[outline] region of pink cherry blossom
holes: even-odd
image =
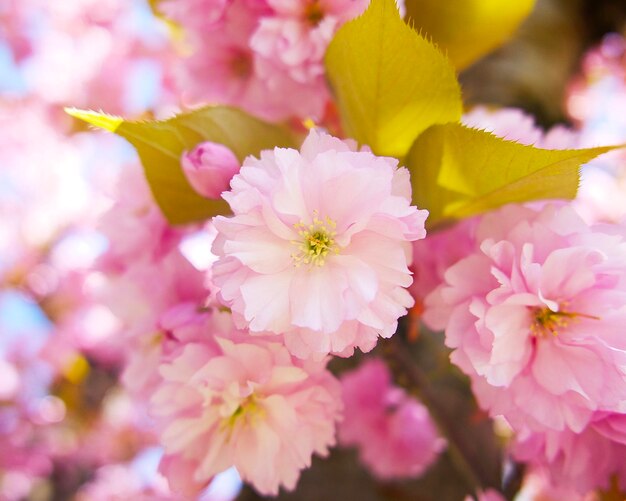
[[[232,151],[226,146],[211,142],[202,142],[189,152],[184,152],[181,159],[181,166],[189,182],[196,191],[205,197],[215,199],[219,198],[222,192],[228,190],[231,178],[239,171],[240,163]]]
[[[203,329],[204,315],[199,311],[208,293],[205,288],[203,274],[194,268],[177,249],[162,258],[157,266],[149,261],[136,262],[120,275],[110,274],[99,298],[116,316],[121,325],[120,342],[125,348],[123,353],[125,364],[122,374],[122,383],[141,401],[147,401],[159,382],[158,367],[168,355],[172,355],[183,340],[210,336]]]
[[[141,167],[137,164],[128,164],[122,169],[113,196],[115,201],[108,211],[99,218],[98,228],[108,239],[110,243],[109,248],[101,261],[101,267],[107,270],[120,272],[129,267],[135,262],[146,260],[156,262],[177,247],[186,230],[177,229],[170,226],[155,202]]]
[[[423,306],[423,301],[427,295],[444,281],[444,272],[452,265],[464,257],[474,249],[475,242],[473,236],[478,221],[477,217],[461,221],[451,228],[447,228],[431,234],[427,238],[413,242],[413,262],[411,268],[414,274],[414,280],[409,290],[415,299],[417,305]]]
[[[207,343],[215,335],[228,336],[232,330],[232,322],[230,314],[209,308],[202,308],[196,303],[189,301],[173,306],[167,310],[159,317],[153,332],[145,332],[136,334],[130,345],[134,348],[129,355],[123,376],[124,384],[135,393],[144,397],[148,400],[161,381],[158,371],[160,364],[170,361],[178,355],[185,345],[192,342]]]
[[[569,86],[566,104],[569,113],[581,130],[581,134],[587,142],[594,144],[622,144],[626,138],[626,119],[620,111],[626,104],[626,41],[622,35],[615,33],[609,33],[603,38],[602,42],[586,53],[583,60],[581,73],[573,79]]]
[[[233,338],[217,337],[209,344],[189,343],[174,360],[161,366],[162,386],[154,395],[152,401],[153,412],[162,426],[161,442],[166,449],[161,471],[169,478],[172,489],[182,489],[189,497],[218,473],[234,465],[244,480],[251,483],[261,494],[277,494],[280,485],[289,490],[294,489],[302,469],[310,466],[312,453],[324,456],[335,442],[335,422],[340,415],[341,407],[338,382],[325,369],[325,362],[303,364],[292,358],[282,344],[256,339],[249,342],[239,340],[236,332]]]
[[[465,125],[476,128],[485,130],[505,139],[527,145],[533,145],[539,148],[552,149],[563,149],[580,147],[582,141],[578,132],[560,125],[555,126],[546,131],[537,125],[534,118],[520,109],[512,108],[491,109],[483,106],[476,106],[463,116],[462,120]]]
[[[206,103],[234,105],[267,120],[279,120],[294,116],[321,115],[327,96],[318,97],[318,85],[302,84],[294,81],[285,73],[278,70],[272,73],[271,81],[262,77],[259,69],[261,65],[271,66],[271,61],[260,61],[251,48],[249,42],[261,16],[271,12],[263,2],[248,2],[244,0],[233,0],[210,30],[188,31],[189,43],[192,48],[191,53],[178,64],[178,82],[185,101],[194,104]]]
[[[267,120],[283,120],[291,117],[321,119],[330,97],[324,78],[323,56],[332,37],[341,24],[359,14],[366,6],[366,0],[307,0],[303,1],[285,0],[178,0],[163,3],[163,11],[179,23],[185,30],[189,51],[177,69],[179,87],[186,101],[192,103],[214,103],[234,105]]]
[[[66,230],[79,221],[84,222],[94,217],[99,199],[90,195],[93,191],[83,173],[83,162],[82,157],[85,153],[76,139],[64,136],[64,127],[56,118],[53,110],[34,99],[8,100],[0,98],[0,127],[6,132],[0,136],[1,167],[0,172],[0,185],[4,188],[0,200],[0,213],[3,221],[0,227],[0,251],[8,262],[24,256],[27,248],[34,249],[52,244],[62,230]],[[48,169],[43,169],[42,165],[48,165]]]
[[[95,478],[81,489],[77,496],[76,501],[127,501],[131,499],[135,501],[186,501],[183,497],[170,492],[163,477],[157,477],[153,485],[146,485],[138,472],[134,471],[130,465],[122,464],[109,464],[98,469]]]
[[[581,174],[581,181],[577,196],[572,205],[585,221],[592,223],[602,222],[607,223],[618,223],[623,220],[626,215],[626,172],[612,173],[605,169],[586,167]],[[611,162],[608,157],[618,160],[615,155],[607,154],[602,157],[604,163],[612,162],[615,166],[619,166],[619,161]]]
[[[415,275],[413,284],[409,290],[415,299],[416,304],[411,313],[416,323],[423,309],[423,300],[434,288],[442,283],[445,270],[470,252],[474,244],[473,234],[478,218],[464,220],[452,228],[440,231],[413,244],[413,263],[412,270]],[[556,126],[545,132],[536,124],[532,116],[516,108],[490,108],[483,106],[476,106],[463,116],[463,123],[468,126],[488,131],[507,140],[549,149],[579,148],[580,139],[577,132],[562,126]],[[590,184],[583,182],[583,189]],[[585,208],[590,204],[584,203]],[[613,198],[616,202],[620,198]]]
[[[225,13],[232,1],[233,0],[164,0],[158,4],[158,10],[163,13],[169,18],[187,29],[198,33],[205,32],[218,27],[223,20]]]
[[[571,208],[549,205],[539,210],[516,206],[508,206],[484,217],[476,231],[477,249],[445,272],[446,282],[427,297],[424,318],[431,328],[445,329],[447,345],[454,349],[450,359],[472,378],[474,390],[481,404],[493,415],[502,415],[517,429],[525,427],[539,431],[547,429],[582,431],[597,410],[623,411],[626,394],[626,344],[621,334],[626,320],[626,294],[624,269],[626,246],[623,235],[614,228],[588,227]]]
[[[317,80],[323,85],[324,70],[323,59],[326,49],[338,27],[346,21],[355,17],[365,9],[368,2],[364,0],[267,0],[274,12],[273,16],[263,16],[250,41],[251,46],[256,53],[274,62],[274,67],[279,66],[289,73],[290,77],[299,82],[309,82]],[[263,77],[271,78],[271,73]]]
[[[530,465],[524,477],[522,485],[515,499],[523,500],[544,501],[559,501],[563,500],[572,501],[600,501],[598,495],[593,492],[581,494],[570,485],[565,484],[558,486],[553,485],[551,481],[549,472],[547,469],[539,467],[535,465]],[[533,462],[537,459],[533,457]]]
[[[203,274],[193,267],[189,261],[176,249],[160,259],[158,266],[150,261],[137,261],[121,274],[109,274],[106,286],[99,293],[99,298],[118,318],[124,325],[135,333],[153,329],[158,317],[173,306],[189,301],[201,305],[207,293]]]
[[[40,297],[45,298],[48,314],[55,319],[55,334],[48,337],[38,355],[61,373],[81,355],[86,355],[103,366],[118,367],[123,357],[124,341],[120,335],[120,325],[116,316],[98,301],[98,290],[104,278],[95,272],[65,272],[49,267],[47,277],[50,282],[50,287],[40,287]]]
[[[339,440],[343,446],[357,446],[361,460],[373,474],[384,480],[416,477],[420,475],[430,466],[445,447],[445,440],[439,436],[427,410],[423,405],[392,384],[390,371],[381,359],[368,359],[357,369],[344,374],[341,379],[345,409],[344,419],[339,428]]]
[[[330,352],[347,356],[357,347],[367,352],[375,346],[378,336],[389,337],[395,332],[398,318],[414,303],[406,289],[412,281],[408,266],[411,260],[410,242],[425,237],[424,223],[427,213],[410,205],[410,185],[408,172],[403,168],[398,169],[396,159],[378,157],[367,151],[355,151],[354,145],[313,130],[299,150],[277,148],[273,151],[263,151],[259,159],[249,157],[231,183],[232,190],[224,194],[234,213],[233,217],[216,217],[214,223],[218,232],[212,251],[220,258],[213,267],[213,277],[221,300],[233,310],[240,325],[248,325],[252,334],[270,332],[284,335],[286,344],[292,353],[299,357],[322,356]]]
[[[579,433],[568,430],[562,432],[548,431],[541,433],[526,432],[520,436],[513,451],[519,459],[546,469],[554,487],[561,486],[569,486],[582,495],[599,488],[608,489],[614,476],[623,490],[626,485],[626,464],[623,459],[626,455],[626,414],[597,412],[593,417],[589,425]]]
[[[29,90],[45,102],[70,105],[85,108],[104,108],[113,113],[125,113],[141,111],[153,103],[138,103],[133,91],[139,80],[145,78],[146,62],[152,74],[154,98],[159,98],[159,105],[173,98],[165,92],[169,90],[168,71],[173,53],[163,30],[159,29],[159,21],[145,16],[141,29],[137,28],[137,13],[144,3],[134,0],[69,0],[61,3],[42,0],[4,0],[0,15],[0,33],[6,36],[14,53],[18,68]]]

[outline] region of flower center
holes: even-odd
[[[338,254],[338,249],[334,241],[336,222],[329,218],[322,220],[318,217],[317,212],[314,212],[313,222],[307,226],[303,221],[293,225],[302,239],[290,242],[298,247],[298,251],[291,254],[295,267],[304,264],[315,266],[320,266],[324,265],[327,255],[331,252]]]
[[[252,73],[252,60],[250,54],[243,51],[236,51],[232,56],[230,63],[230,69],[234,77],[243,80],[247,80]]]
[[[571,321],[581,318],[597,320],[601,318],[594,316],[576,312],[558,311],[554,311],[546,307],[542,308],[533,308],[532,312],[534,315],[534,321],[531,326],[531,334],[537,337],[546,337],[549,333],[553,336],[557,336],[560,330],[568,326]]]
[[[304,12],[304,17],[312,26],[316,26],[323,20],[324,16],[324,12],[318,0],[312,0],[306,5]]]
[[[265,412],[262,406],[258,402],[254,395],[250,395],[244,399],[230,416],[224,418],[221,425],[223,429],[226,429],[230,434],[237,424],[242,423],[249,424],[257,420],[258,418],[263,416]]]

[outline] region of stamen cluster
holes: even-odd
[[[316,211],[314,211],[313,222],[308,225],[302,222],[294,224],[294,228],[298,233],[301,239],[291,242],[298,247],[298,251],[292,254],[292,258],[296,267],[302,264],[317,266],[323,266],[327,255],[331,252],[338,254],[339,250],[334,241],[336,224],[332,219],[326,217],[324,221],[319,219]]]

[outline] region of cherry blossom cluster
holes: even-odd
[[[450,359],[471,378],[474,392],[482,407],[495,416],[503,416],[517,433],[520,444],[514,453],[521,458],[546,464],[556,472],[553,477],[576,485],[582,493],[594,488],[607,487],[611,475],[624,475],[621,471],[624,437],[619,434],[623,418],[626,385],[623,358],[626,354],[622,332],[625,298],[623,266],[626,246],[622,227],[589,226],[569,207],[547,205],[542,208],[508,207],[482,218],[471,237],[475,249],[445,271],[444,282],[426,297],[424,319],[431,328],[445,331],[447,345],[454,349]],[[595,474],[580,476],[587,469]]]
[[[178,69],[179,87],[188,101],[194,103],[218,103],[235,105],[261,117],[271,120],[280,120],[292,117],[321,119],[330,97],[325,81],[323,58],[327,47],[339,26],[363,12],[368,4],[367,0],[162,0],[158,8],[168,17],[180,25],[185,30],[188,58],[182,59]]]
[[[169,101],[166,69],[170,52],[166,35],[156,21],[138,30],[142,10],[148,12],[141,2],[97,1],[48,2],[7,0],[0,8],[0,46],[3,68],[0,72],[0,220],[0,465],[0,498],[9,501],[37,498],[72,499],[97,470],[108,467],[126,471],[126,478],[133,476],[134,457],[158,442],[145,410],[135,404],[118,380],[126,346],[120,334],[121,321],[101,300],[107,277],[94,265],[107,244],[97,225],[111,202],[113,180],[129,161],[128,149],[113,137],[85,133],[63,113],[62,105],[100,106],[122,113],[137,112],[158,98],[164,105]],[[153,93],[138,103],[136,88],[152,78]],[[159,492],[170,493],[164,478]],[[138,490],[154,491],[153,486],[137,485]]]
[[[411,282],[411,242],[424,237],[426,212],[411,206],[408,173],[392,159],[357,150],[354,145],[313,129],[299,150],[277,148],[234,167],[232,152],[212,143],[202,143],[181,157],[182,168],[199,192],[214,196],[230,180],[231,190],[223,194],[233,210],[233,217],[216,217],[210,225],[173,230],[157,210],[141,178],[124,173],[116,203],[102,219],[102,229],[112,243],[99,264],[110,279],[105,301],[118,318],[123,320],[130,350],[123,378],[127,386],[148,405],[159,427],[165,452],[160,468],[175,490],[191,497],[204,488],[216,474],[234,465],[242,477],[262,493],[276,494],[280,486],[293,490],[302,469],[310,466],[312,454],[324,455],[336,441],[336,425],[352,392],[341,394],[338,380],[326,369],[329,353],[349,357],[356,347],[369,352],[379,336],[390,337],[413,301],[406,288]],[[423,469],[434,460],[443,445],[423,406],[390,387],[389,374],[374,375],[390,393],[380,410],[383,419],[387,405],[398,405],[397,434],[406,423],[416,424],[415,438],[408,445],[400,435],[397,447],[413,458],[410,464],[392,458],[384,476],[408,476]],[[197,251],[209,252],[211,240],[214,257],[207,262],[191,264]],[[337,203],[336,193],[345,193],[345,204]],[[130,225],[121,232],[119,222]],[[203,234],[204,241],[192,243]]]
[[[174,53],[163,29],[156,24],[146,26],[141,13],[148,8],[141,1],[105,0],[70,0],[60,3],[41,0],[7,0],[0,11],[0,31],[27,92],[36,96],[38,101],[58,105],[69,105],[90,108],[106,108],[113,113],[137,113],[157,103],[161,106],[172,101],[173,80],[171,76],[171,58]],[[141,95],[134,89],[143,89]]]
[[[40,326],[14,330],[0,317],[0,500],[41,499],[41,492],[78,501],[130,499],[171,501],[223,499],[211,491],[221,473],[232,472],[264,496],[294,490],[315,456],[327,457],[335,447],[355,448],[361,464],[381,486],[425,475],[444,453],[452,463],[461,455],[440,416],[417,397],[420,388],[386,351],[395,335],[409,351],[416,341],[445,341],[444,366],[464,386],[478,404],[475,420],[494,419],[508,465],[525,464],[521,495],[531,499],[590,500],[595,490],[626,490],[626,245],[623,152],[585,166],[578,198],[571,203],[553,201],[509,205],[426,232],[428,212],[413,205],[410,174],[399,159],[374,154],[368,147],[304,122],[297,123],[298,147],[267,148],[242,160],[224,144],[204,140],[182,152],[179,169],[199,196],[225,202],[230,213],[174,227],[160,210],[140,164],[111,137],[87,134],[59,110],[64,103],[114,112],[162,114],[197,103],[233,105],[272,122],[295,118],[328,124],[333,105],[324,72],[323,56],[336,31],[367,8],[367,0],[163,0],[152,2],[155,12],[167,19],[175,41],[167,41],[164,23],[143,27],[148,4],[116,0],[10,1],[0,8],[0,32],[26,88],[19,98],[0,93],[0,196],[0,275],[0,309],[9,295],[41,316]],[[607,94],[624,96],[624,39],[613,34],[585,58],[583,75],[573,82],[567,104],[579,128],[556,127],[545,132],[520,110],[475,107],[463,117],[463,123],[520,143],[557,150],[624,140],[623,115],[597,129],[597,115]],[[486,501],[504,500],[503,486],[476,484],[475,498]]]
[[[621,210],[620,197],[595,197],[596,191],[583,187],[573,204],[534,204],[527,206],[512,205],[483,216],[466,220],[414,244],[414,283],[411,288],[419,307],[416,312],[431,330],[444,330],[446,344],[453,349],[450,360],[469,376],[478,404],[496,418],[503,419],[515,437],[511,445],[512,456],[534,468],[522,492],[551,499],[583,499],[585,494],[598,489],[610,490],[612,480],[622,486],[626,480],[623,469],[626,438],[624,431],[626,379],[623,362],[626,353],[623,332],[625,300],[624,263],[626,244],[623,224],[614,224]],[[521,142],[559,148],[569,147],[588,141],[585,135],[558,128],[543,134],[529,117],[516,110],[491,111],[478,107],[463,118],[467,123]],[[618,175],[606,173],[606,160],[586,165],[583,180],[603,182],[614,193],[622,193]]]
[[[393,385],[390,372],[386,364],[380,359],[372,358],[363,363],[355,370],[345,373],[341,379],[344,397],[345,415],[339,429],[339,439],[341,444],[354,446],[358,448],[361,461],[380,479],[412,478],[421,475],[433,462],[445,447],[446,442],[439,434],[426,407],[399,387]]]

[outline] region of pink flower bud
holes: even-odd
[[[205,197],[215,199],[219,198],[222,192],[228,190],[230,181],[239,170],[240,164],[233,152],[225,146],[217,143],[209,142],[199,143],[191,152],[184,152],[181,158],[181,166],[189,182],[196,191]]]

